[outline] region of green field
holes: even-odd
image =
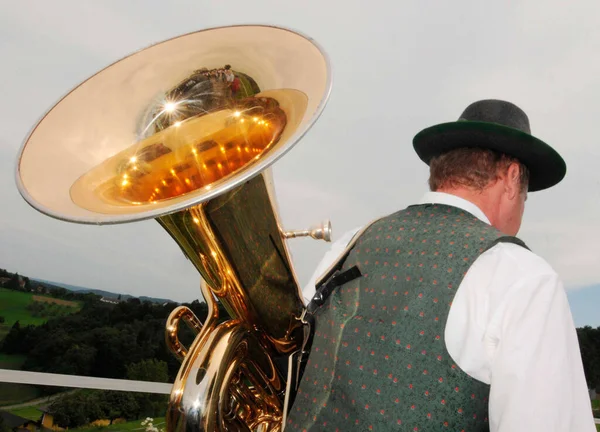
[[[145,430],[145,427],[141,425],[143,419],[139,419],[141,420],[137,420],[124,423],[115,424],[103,427],[95,426],[87,426],[79,428],[70,429],[70,431],[76,431],[113,432],[125,432],[137,430],[141,432]],[[166,429],[165,418],[154,418],[153,425],[159,429]]]
[[[32,317],[30,313],[27,309],[28,305],[33,302],[31,293],[27,293],[14,291],[3,288],[0,288],[0,316],[5,317],[5,322],[0,325],[0,338],[4,337],[17,320],[23,325],[31,324],[36,325],[43,324],[46,320],[43,318]]]
[[[42,413],[38,408],[34,406],[29,406],[31,407],[27,407],[9,410],[7,411],[13,414],[27,419],[36,421],[40,420]]]
[[[16,321],[19,321],[21,325],[40,325],[47,321],[47,317],[33,316],[30,309],[32,304],[35,303],[33,299],[34,294],[10,290],[4,288],[0,288],[0,316],[5,317],[5,322],[0,325],[0,340],[4,338]],[[78,311],[81,306],[78,303],[77,306],[71,308],[73,313]],[[46,297],[36,296],[38,299],[52,299]]]
[[[124,423],[119,423],[107,426],[85,426],[78,428],[71,429],[71,431],[78,431],[85,432],[83,431],[106,432],[125,432],[137,430],[141,432],[146,429],[141,424],[144,419],[140,419]],[[37,406],[30,406],[28,407],[20,408],[9,410],[10,413],[25,418],[36,421],[40,419],[42,413]],[[161,418],[155,418],[153,423],[159,430],[165,428],[165,417]]]
[[[82,305],[72,302],[66,302],[74,306],[56,305],[47,302],[56,300],[49,297],[39,296],[34,301],[34,294],[0,288],[0,316],[4,317],[5,321],[0,327],[0,341],[6,336],[15,322],[19,321],[21,325],[39,325],[45,323],[53,313],[64,314],[65,308],[76,313]],[[39,389],[34,386],[29,385],[6,383],[0,383],[0,406],[19,404],[39,397],[41,393]],[[19,369],[25,360],[24,356],[15,356],[0,353],[0,369]],[[46,316],[33,316],[37,310],[47,314]],[[38,306],[35,310],[31,306]]]
[[[600,400],[593,400],[592,403],[592,408],[594,412],[594,414],[596,418],[600,418]],[[600,432],[600,424],[597,424],[596,427],[598,432]]]

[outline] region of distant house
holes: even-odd
[[[42,412],[41,418],[38,423],[44,431],[60,431],[64,430],[64,429],[55,424],[53,415],[49,411],[49,405],[42,405],[37,408]]]
[[[10,278],[4,277],[0,277],[0,287],[2,287],[12,279]]]
[[[48,406],[44,405],[45,406],[39,406],[38,409],[42,412],[42,416],[40,420],[40,424],[44,427],[48,428],[49,429],[53,429],[54,425],[54,421],[53,416],[52,414],[48,412]]]
[[[49,412],[50,408],[48,405],[43,405],[38,407],[42,414],[41,420],[38,422],[43,430],[39,432],[65,431],[65,429],[55,424],[53,415]],[[88,424],[87,427],[104,427],[108,426],[112,424],[116,424],[125,423],[127,420],[124,418],[118,418],[111,421],[110,419],[98,419]]]
[[[100,300],[102,302],[112,304],[119,304],[121,301],[117,299],[113,298],[102,297]]]

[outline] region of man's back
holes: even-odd
[[[528,194],[551,188],[562,181],[566,173],[566,162],[553,147],[532,134],[527,113],[511,102],[487,98],[469,104],[455,121],[438,123],[420,130],[411,141],[416,154],[429,168],[429,193],[418,208],[434,203],[477,216],[465,222],[460,215],[453,222],[432,216],[438,227],[409,213],[396,228],[404,233],[395,240],[391,232],[398,221],[385,219],[372,226],[383,231],[359,236],[358,242],[349,252],[345,266],[356,263],[365,276],[337,288],[323,307],[316,312],[317,330],[304,380],[290,414],[291,429],[386,430],[481,430],[489,427],[492,432],[525,431],[595,431],[577,338],[565,292],[559,277],[544,261],[525,249],[513,236],[506,239],[520,244],[493,244],[493,238],[484,233],[477,247],[478,229],[515,236],[520,230]],[[485,410],[482,395],[489,391],[489,423],[485,424]],[[471,221],[476,233],[466,229]],[[338,415],[344,409],[343,420]]]
[[[457,430],[488,430],[487,407],[489,387],[461,371],[446,350],[444,340],[444,329],[451,303],[464,274],[477,257],[496,242],[501,233],[459,208],[441,205],[414,206],[376,222],[360,238],[344,264],[344,270],[356,264],[362,272],[363,277],[338,288],[316,315],[317,325],[311,355],[290,420],[300,431],[309,425],[326,430],[386,430],[390,424],[435,431],[444,426]],[[317,405],[319,413],[308,419],[308,412],[314,413]]]
[[[495,245],[475,259],[457,288],[442,335],[446,350],[458,368],[484,384],[492,383],[489,404],[490,430],[495,431],[594,431],[576,334],[563,286],[556,272],[541,258],[522,246],[504,242]],[[490,228],[486,216],[473,204],[452,195],[428,192],[420,203],[436,203],[460,208],[477,216],[481,224]],[[382,259],[380,265],[389,287],[398,280],[399,275],[409,275],[394,265],[398,260]],[[312,407],[303,402],[304,410],[312,415],[319,413],[312,421],[313,426],[305,426],[307,430],[336,430],[315,422],[326,407],[316,406],[310,398]],[[388,377],[392,372],[392,383],[401,365],[394,364],[415,350],[396,352],[387,360],[394,363],[389,371],[378,372],[378,376]],[[331,263],[350,239],[352,235],[343,235],[339,244],[334,242],[330,255],[321,263],[319,273]],[[339,294],[348,297],[356,287],[363,298],[376,293],[365,292],[365,281],[358,285],[348,284],[338,288]],[[356,310],[342,309],[349,300],[343,300],[341,306],[338,298],[334,312],[346,320],[360,314]],[[334,371],[333,384],[346,367],[345,360],[332,367],[327,365],[329,372]],[[388,314],[405,306],[391,302],[399,299],[391,297],[384,305]],[[364,424],[348,423],[339,430],[370,430]],[[335,386],[322,389],[324,398],[334,397],[335,391],[328,395],[326,390],[335,390]],[[373,363],[375,356],[368,356],[361,372]],[[364,392],[371,400],[370,409],[375,409],[371,402],[381,395]],[[356,319],[351,319],[342,331],[353,332],[357,326],[347,328]],[[363,408],[362,412],[356,411],[356,417],[362,419],[368,411]],[[342,339],[338,338],[337,350],[345,350]],[[308,387],[305,375],[302,391],[317,389]],[[349,361],[355,361],[360,351],[354,351]],[[413,411],[411,407],[398,409],[400,413]],[[382,334],[389,343],[391,336],[385,330]],[[304,416],[293,413],[290,419],[295,420]],[[417,426],[422,431],[430,420]],[[396,326],[405,325],[404,321],[396,320]],[[367,307],[373,304],[366,303],[367,313],[375,313]],[[323,352],[316,343],[313,348],[316,357],[316,348]],[[297,410],[301,405],[297,402],[292,409]],[[296,430],[288,423],[286,430]],[[393,430],[400,429],[396,420]],[[354,249],[365,249],[360,243]],[[353,262],[349,256],[346,267]],[[411,363],[411,371],[415,370],[415,365]],[[335,351],[329,348],[328,355]]]

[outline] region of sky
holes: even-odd
[[[597,141],[600,85],[600,2],[584,0],[566,6],[557,0],[500,2],[419,0],[367,2],[353,1],[169,1],[91,1],[17,2],[0,0],[0,59],[0,267],[38,278],[111,291],[188,301],[200,297],[199,275],[155,220],[112,226],[85,226],[56,221],[30,208],[17,192],[13,175],[17,152],[28,131],[51,105],[78,83],[114,61],[147,45],[202,28],[235,24],[272,24],[296,29],[316,39],[329,54],[333,70],[333,89],[325,112],[306,136],[273,167],[276,192],[285,229],[301,229],[330,218],[335,240],[346,231],[416,202],[427,189],[427,168],[412,150],[412,138],[419,130],[436,123],[456,120],[464,108],[475,100],[493,98],[509,100],[527,111],[534,134],[558,150],[568,163],[567,177],[556,188],[530,194],[520,237],[559,272],[567,290],[576,325],[600,326],[600,146]],[[305,284],[328,247],[325,242],[304,238],[289,241],[300,284]]]

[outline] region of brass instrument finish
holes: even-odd
[[[50,216],[77,223],[112,224],[155,218],[174,240],[202,276],[201,291],[210,311],[204,324],[186,307],[177,307],[168,318],[165,336],[168,347],[183,362],[172,389],[167,415],[167,431],[282,431],[287,392],[293,391],[287,381],[289,359],[300,349],[306,329],[302,320],[304,306],[285,239],[304,235],[330,241],[330,224],[308,231],[284,232],[278,217],[269,167],[301,138],[317,119],[327,101],[331,84],[327,57],[312,40],[289,30],[265,26],[232,26],[197,32],[154,45],[114,64],[82,83],[50,110],[34,128],[22,148],[17,169],[17,184],[22,195],[33,207]],[[191,346],[185,348],[176,336],[182,319],[197,335]],[[217,301],[223,304],[231,319],[219,324]]]

